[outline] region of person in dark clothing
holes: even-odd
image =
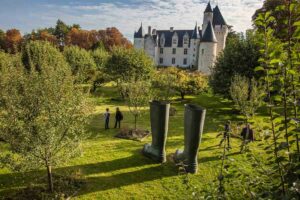
[[[219,145],[221,148],[221,146],[223,142],[223,141],[227,140],[228,147],[226,148],[231,148],[230,143],[230,131],[231,133],[230,121],[227,121],[227,122],[224,127],[224,131],[222,140],[221,140]]]
[[[121,125],[121,121],[123,120],[123,115],[118,107],[116,108],[115,123],[115,127],[113,128],[117,128],[117,125],[119,129]]]
[[[106,108],[106,112],[104,114],[105,125],[105,129],[109,129],[109,125],[110,113],[108,108]]]
[[[241,134],[241,135],[243,139],[243,141],[247,141],[246,140],[253,142],[254,140],[254,135],[253,131],[250,126],[251,125],[247,124],[246,127],[243,128]]]

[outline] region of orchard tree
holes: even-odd
[[[66,60],[69,64],[71,67],[72,72],[75,77],[76,83],[82,84],[85,83],[92,83],[95,77],[96,65],[92,56],[91,57],[91,53],[83,49],[76,46],[72,46],[68,47],[65,47],[64,52],[63,51]]]
[[[195,72],[190,72],[185,70],[177,69],[176,74],[177,80],[174,88],[180,95],[182,100],[184,100],[186,95],[193,94],[197,94],[203,91],[207,88],[207,79],[203,74]]]
[[[177,68],[175,67],[166,67],[168,68],[163,68],[156,71],[153,77],[152,85],[155,90],[155,99],[166,101],[170,101],[171,99],[175,94],[176,93],[175,88],[177,80]]]
[[[110,78],[105,72],[105,67],[107,66],[110,54],[104,49],[98,48],[92,52],[92,56],[96,65],[96,68],[95,77],[93,81],[93,86],[92,91],[95,92],[97,88],[106,82],[110,80]]]
[[[86,115],[90,112],[89,105],[85,96],[80,89],[75,86],[71,71],[63,56],[59,51],[48,43],[42,42],[29,42],[22,53],[23,62],[24,68],[21,63],[18,66],[10,64],[5,65],[8,67],[1,69],[0,77],[1,83],[0,92],[1,96],[0,113],[0,137],[4,139],[9,151],[2,154],[1,160],[14,170],[26,170],[37,169],[43,166],[47,169],[49,191],[53,192],[52,168],[74,156],[79,153],[80,141],[86,134],[84,129],[87,119]]]
[[[113,80],[117,83],[118,87],[123,82],[137,81],[142,80],[149,80],[154,71],[154,64],[152,59],[142,51],[134,49],[129,49],[117,47],[112,51],[107,64],[106,69],[107,74],[111,76]]]
[[[143,111],[145,110],[148,105],[151,98],[151,84],[147,81],[137,81],[133,80],[131,81],[126,83],[122,83],[122,91],[124,98],[125,96],[126,103],[128,107],[130,112],[134,117],[134,128],[136,131],[137,127],[137,121],[138,117],[142,115]]]

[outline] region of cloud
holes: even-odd
[[[138,29],[141,22],[146,26],[150,25],[154,28],[159,29],[169,29],[170,26],[174,26],[177,29],[193,29],[197,20],[200,25],[203,19],[203,13],[208,0],[131,0],[127,1],[121,0],[116,1],[110,1],[94,3],[88,3],[80,1],[66,1],[62,4],[49,3],[41,4],[38,10],[32,10],[31,19],[34,19],[32,25],[42,27],[55,22],[59,18],[69,24],[76,23],[80,24],[84,29],[101,29],[114,26],[120,29],[125,36],[132,40],[134,31]],[[223,15],[228,24],[232,25],[236,31],[244,31],[251,27],[251,18],[255,11],[262,6],[262,0],[219,0],[218,4]],[[211,3],[216,6],[217,0],[216,0]]]

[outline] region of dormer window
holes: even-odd
[[[183,39],[183,43],[186,45],[188,45],[189,41],[189,38],[187,34],[185,34]]]
[[[172,38],[172,46],[174,46],[174,47],[178,45],[178,34],[175,32]]]
[[[177,38],[173,38],[173,44],[176,45],[177,43]]]
[[[161,47],[164,47],[165,45],[165,38],[164,34],[162,34],[160,39],[160,43]]]

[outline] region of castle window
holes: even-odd
[[[185,65],[187,65],[187,58],[184,58],[183,63]]]
[[[173,48],[172,50],[172,54],[176,54],[176,48]]]
[[[187,55],[188,51],[189,50],[185,48],[184,51],[184,55]]]
[[[163,62],[163,58],[159,58],[161,59],[159,60],[161,65]]]
[[[163,54],[164,50],[163,48],[160,48],[160,54]]]
[[[174,58],[172,58],[172,64],[175,64],[176,63],[176,59]]]
[[[204,53],[204,49],[202,49],[202,56]]]

